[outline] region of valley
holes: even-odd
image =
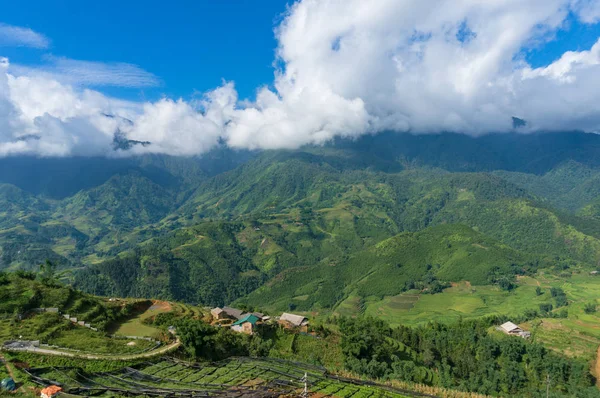
[[[519,355],[550,357],[573,368],[572,380],[555,386],[557,394],[569,394],[569,383],[594,397],[598,390],[581,387],[594,384],[596,355],[600,340],[600,319],[597,315],[600,280],[600,220],[596,213],[600,139],[577,132],[547,136],[542,150],[537,136],[488,136],[473,138],[450,134],[419,136],[385,134],[291,151],[238,152],[223,149],[201,158],[173,158],[157,155],[120,159],[90,178],[79,178],[82,169],[97,168],[102,159],[63,160],[29,159],[50,171],[24,183],[15,175],[0,172],[0,269],[11,279],[0,308],[0,339],[40,340],[72,356],[68,366],[84,370],[81,356],[101,360],[133,361],[137,371],[146,372],[136,361],[152,356],[158,367],[175,357],[189,364],[208,360],[227,368],[253,368],[267,365],[218,362],[234,356],[259,356],[321,366],[329,372],[386,383],[410,383],[408,391],[450,390],[490,395],[527,388],[532,394],[545,388],[543,372],[551,372],[537,361],[534,377],[528,361],[522,378],[505,375],[504,349],[517,343]],[[229,305],[274,315],[290,312],[310,318],[315,338],[271,329],[259,339],[241,340],[208,328],[210,308]],[[83,320],[103,333],[70,327],[69,321],[49,312],[15,322],[14,311],[32,300]],[[181,347],[164,328],[179,323],[207,341],[218,340],[219,351],[207,351],[181,335]],[[352,332],[364,319],[375,325],[368,336],[381,342],[378,352],[348,349],[359,342]],[[498,357],[487,358],[502,375],[474,375],[483,358],[477,351],[479,344],[497,346]],[[507,340],[494,329],[509,320],[532,332],[528,341]],[[478,337],[463,343],[474,350],[460,354],[460,347],[440,347],[435,335],[458,340],[461,328]],[[50,263],[56,290],[37,284],[46,271],[40,265]],[[11,353],[15,363],[35,354]],[[46,379],[59,376],[47,370],[35,376]],[[477,377],[495,380],[492,385],[478,383]],[[10,278],[21,273],[32,282]],[[119,372],[130,365],[124,363],[110,371]],[[470,358],[474,362],[461,364],[461,355]],[[565,134],[578,138],[565,144]],[[87,378],[95,380],[97,368]]]

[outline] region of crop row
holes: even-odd
[[[37,375],[45,379],[55,381],[71,388],[104,388],[134,391],[153,391],[158,394],[170,391],[209,393],[229,390],[233,388],[255,388],[259,386],[277,391],[299,393],[304,385],[301,378],[308,373],[308,385],[311,392],[326,396],[334,396],[342,398],[373,398],[400,395],[387,391],[379,386],[365,385],[335,379],[318,372],[317,368],[300,368],[291,363],[258,360],[238,359],[217,364],[197,365],[168,360],[155,363],[149,363],[136,369],[126,368],[119,372],[89,374],[84,376],[75,369],[66,370],[51,368],[37,371]]]

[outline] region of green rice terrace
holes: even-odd
[[[329,375],[324,368],[289,361],[268,359],[233,358],[216,363],[190,363],[168,358],[152,362],[148,362],[110,372],[88,373],[75,368],[62,367],[34,368],[27,371],[33,381],[42,385],[54,384],[62,386],[65,392],[74,395],[118,394],[140,396],[173,396],[188,397],[211,396],[239,397],[244,396],[262,397],[297,396],[303,391],[306,382],[307,389],[312,396],[333,396],[342,398],[427,396],[379,384]]]
[[[578,345],[573,345],[553,333],[560,324],[575,330],[580,320],[545,315],[543,326],[538,324],[539,314],[523,314],[510,318],[535,333],[531,341],[498,333],[494,327],[509,320],[504,314],[443,325],[435,322],[408,327],[374,318],[305,313],[310,323],[306,330],[290,328],[277,322],[277,313],[271,312],[273,318],[257,325],[252,334],[239,333],[223,325],[208,309],[170,301],[98,297],[80,292],[40,273],[22,271],[0,274],[0,330],[1,356],[5,363],[0,375],[15,379],[20,394],[38,394],[41,387],[59,385],[65,393],[77,396],[171,396],[186,397],[209,396],[299,396],[306,389],[311,397],[403,397],[430,396],[447,398],[497,396],[534,396],[545,389],[547,374],[554,382],[550,389],[558,396],[597,397],[596,380],[590,373],[594,342],[577,338]],[[556,302],[579,293],[563,283],[546,279],[539,300]],[[533,279],[520,278],[522,285],[537,285]],[[573,302],[572,307],[577,308],[591,298],[586,296],[581,304]],[[537,341],[554,347],[547,349]]]
[[[81,356],[85,355],[99,357],[147,355],[169,347],[169,341],[161,337],[159,330],[149,327],[137,333],[125,334],[130,330],[122,325],[136,325],[139,316],[147,312],[156,313],[161,311],[150,300],[135,300],[105,299],[87,295],[55,282],[43,283],[35,279],[35,275],[24,273],[18,273],[5,278],[0,293],[0,342],[21,341],[30,342],[22,345],[21,350],[44,352],[52,354],[70,356]],[[176,309],[184,309],[182,305]]]

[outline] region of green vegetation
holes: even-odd
[[[507,291],[516,287],[514,275],[551,267],[557,272],[593,267],[600,259],[600,242],[594,220],[586,220],[556,212],[513,184],[495,175],[484,173],[453,173],[429,169],[359,170],[341,151],[308,149],[302,152],[267,152],[238,168],[204,181],[178,210],[153,225],[140,227],[108,246],[101,246],[90,261],[99,261],[98,255],[120,254],[117,258],[89,266],[74,275],[75,285],[94,294],[134,297],[150,297],[209,305],[223,305],[234,301],[281,310],[292,304],[299,309],[332,308],[350,297],[373,301],[371,297],[394,296],[411,289],[434,293],[442,291],[451,282],[469,281],[474,285],[494,284]]]
[[[165,394],[187,391],[191,391],[198,395],[210,394],[247,392],[249,394],[269,391],[283,396],[299,394],[303,387],[302,377],[307,373],[311,392],[321,394],[333,394],[340,397],[358,396],[385,397],[403,397],[414,396],[409,391],[407,396],[402,391],[381,385],[363,383],[332,377],[325,373],[324,369],[298,363],[263,359],[235,359],[216,363],[201,363],[195,364],[177,361],[164,360],[154,363],[145,363],[135,367],[107,373],[82,372],[77,369],[63,369],[49,368],[35,371],[35,376],[43,380],[56,380],[64,384],[68,391],[81,387],[93,386],[100,392],[127,392],[131,395],[140,395],[142,390]],[[281,382],[282,375],[286,383]]]
[[[74,296],[82,295],[87,300],[111,308],[130,308],[126,316],[118,322],[118,327],[134,321],[166,335],[168,326],[175,326],[182,345],[179,355],[196,361],[219,361],[234,357],[266,357],[258,368],[264,371],[273,368],[290,375],[281,366],[312,370],[313,391],[345,391],[349,394],[360,393],[360,383],[349,389],[346,381],[327,377],[324,369],[390,382],[416,383],[441,388],[492,395],[534,396],[545,389],[545,373],[553,379],[552,392],[569,395],[576,391],[581,397],[598,396],[582,353],[592,344],[578,337],[568,358],[544,349],[538,342],[549,344],[566,344],[536,324],[532,342],[489,332],[491,326],[504,322],[506,317],[484,317],[479,320],[440,323],[432,322],[413,328],[405,326],[391,328],[385,321],[366,317],[353,318],[335,317],[319,322],[315,319],[308,334],[286,331],[274,323],[260,324],[255,334],[251,336],[235,332],[228,328],[211,326],[202,319],[202,314],[195,308],[175,303],[138,301],[135,306],[127,306],[124,300],[104,301],[73,291]],[[179,362],[171,362],[167,374],[161,371],[147,373],[148,362],[93,360],[8,352],[6,356],[12,362],[27,363],[29,367],[40,367],[33,376],[51,380],[62,380],[70,388],[81,387],[81,380],[94,380],[103,392],[107,387],[135,389],[140,387],[127,379],[131,376],[149,388],[180,389],[192,382],[200,390],[219,384],[243,387],[250,378],[246,373],[249,369],[257,369],[255,360],[236,359],[219,365],[190,366]],[[129,340],[110,339],[101,334],[71,324],[54,313],[32,313],[18,321],[13,318],[1,323],[10,333],[21,333],[24,339],[37,339],[49,328],[55,328],[55,332],[45,337],[50,343],[72,350],[78,349],[82,355],[93,350],[94,354],[136,353],[142,347],[131,345]],[[14,294],[40,286],[44,287],[42,297],[62,297],[57,292],[70,289],[51,282],[42,283],[29,273],[3,274],[3,285]],[[550,283],[548,292],[569,297],[569,307],[579,308],[580,303],[570,285]],[[548,300],[553,296],[536,296],[532,278],[519,278],[520,285],[530,284],[529,295]],[[154,383],[159,380],[146,376],[142,379],[123,369],[133,367],[148,375],[160,378],[160,387]],[[399,309],[417,305],[419,300],[395,301]],[[540,314],[530,311],[512,320],[536,319]],[[495,288],[503,294],[517,294],[522,285],[510,292]],[[421,297],[442,297],[445,293],[435,295],[422,293]],[[568,325],[572,318],[556,318]],[[163,369],[167,364],[158,361],[157,367]],[[288,364],[274,359],[296,361]],[[583,302],[579,313],[584,314]],[[210,381],[202,379],[210,374]],[[586,275],[588,281],[593,280],[592,276]],[[208,366],[206,372],[197,373]],[[23,371],[18,372],[25,379]]]
[[[155,347],[154,342],[144,340],[112,339],[104,332],[110,325],[129,318],[143,302],[136,301],[126,302],[108,302],[48,280],[45,272],[39,275],[41,280],[37,280],[35,274],[23,272],[1,274],[0,305],[0,342],[12,340],[22,340],[37,341],[71,353],[112,354],[132,354],[146,351]],[[65,318],[64,314],[91,325],[96,331]],[[44,311],[48,308],[56,312]]]
[[[438,370],[433,382],[444,386],[487,394],[534,395],[544,390],[546,374],[554,381],[553,389],[569,394],[577,393],[581,396],[597,396],[598,392],[593,386],[593,381],[584,362],[566,360],[534,343],[529,343],[519,338],[490,335],[487,330],[491,325],[500,323],[502,319],[492,317],[476,321],[461,322],[450,325],[431,323],[418,328],[406,328],[390,329],[384,322],[371,319],[357,319],[341,318],[338,322],[344,332],[341,344],[345,355],[346,366],[355,372],[375,377],[392,375],[388,377],[421,381],[428,376],[417,365],[421,363]],[[395,338],[419,354],[417,361],[402,360],[394,352],[394,346],[389,344],[387,338]]]
[[[494,394],[511,394],[519,388],[533,393],[543,388],[543,371],[549,371],[562,382],[554,387],[557,393],[570,394],[587,383],[579,370],[580,361],[592,362],[600,338],[597,308],[600,285],[592,272],[600,263],[600,155],[600,138],[576,133],[545,136],[489,136],[476,139],[450,134],[420,136],[386,134],[293,151],[233,152],[220,148],[199,160],[152,156],[127,159],[0,159],[0,268],[20,272],[0,275],[0,338],[9,339],[22,336],[81,351],[92,345],[101,353],[128,353],[146,349],[145,342],[122,346],[126,342],[107,338],[105,333],[165,338],[167,326],[179,324],[185,356],[215,360],[235,355],[260,355],[304,362],[365,375]],[[191,305],[221,306],[232,303],[276,314],[281,311],[304,312],[325,325],[316,337],[268,329],[251,338],[212,328],[201,321],[203,311]],[[448,373],[441,354],[393,335],[388,326],[364,326],[383,350],[355,356],[346,343],[351,321],[326,322],[329,316],[373,316],[396,328],[414,327],[421,340],[438,348],[460,373]],[[524,323],[533,333],[531,345],[503,342],[504,336],[484,333],[477,322],[489,315]],[[50,312],[18,317],[42,307],[55,307],[100,329],[97,335]],[[562,375],[528,361],[535,356],[561,364],[570,374]],[[486,359],[468,350],[482,350],[481,345],[503,353]],[[462,341],[455,330],[475,333],[474,341]],[[466,363],[459,363],[457,341],[463,343]],[[446,345],[428,339],[431,335],[453,339]],[[488,365],[500,373],[480,374],[479,367]],[[154,307],[163,299],[173,307]],[[111,301],[89,295],[125,298]],[[59,283],[69,283],[87,295]]]
[[[176,323],[185,353],[197,360],[202,359],[219,360],[232,356],[265,356],[297,360],[361,375],[370,379],[397,380],[492,395],[535,396],[545,390],[547,374],[553,381],[552,388],[553,392],[593,397],[598,395],[586,361],[562,357],[534,342],[489,332],[490,327],[506,321],[506,317],[491,317],[449,324],[431,323],[415,328],[403,327],[391,328],[383,321],[372,318],[341,318],[332,318],[323,325],[316,326],[310,335],[289,333],[271,325],[262,325],[253,336],[236,333],[224,328],[213,327],[200,321],[182,319]]]
[[[525,256],[463,225],[443,225],[429,228],[417,233],[405,233],[383,241],[365,250],[348,257],[343,263],[335,264],[322,263],[307,267],[294,268],[280,274],[273,283],[269,283],[247,296],[242,302],[275,310],[285,310],[290,302],[299,310],[308,310],[312,308],[333,308],[345,299],[358,300],[365,309],[369,302],[400,294],[411,290],[424,293],[439,293],[452,281],[470,280],[475,285],[495,284],[503,278],[514,279],[515,275],[535,271],[537,265]]]

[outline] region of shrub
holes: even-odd
[[[539,307],[541,312],[544,314],[546,314],[552,311],[553,307],[552,304],[548,303],[541,303]]]
[[[597,308],[596,303],[587,303],[584,307],[584,312],[587,314],[592,314],[596,312],[597,310]]]
[[[535,291],[537,296],[541,296],[544,293],[542,289],[540,289],[542,288],[538,286],[537,288],[536,286],[536,291]]]

